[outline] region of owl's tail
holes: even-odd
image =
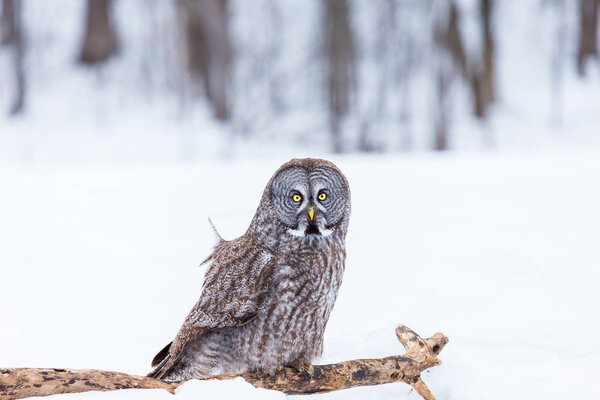
[[[154,378],[159,379],[168,371],[164,368],[169,361],[171,357],[169,353],[170,348],[172,344],[172,341],[162,349],[153,359],[151,365],[156,368],[146,376]]]

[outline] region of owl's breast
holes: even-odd
[[[324,248],[316,251],[299,252],[292,256],[288,255],[279,259],[273,273],[270,293],[265,309],[258,318],[244,328],[246,336],[241,350],[247,355],[250,368],[268,370],[300,358],[311,360],[319,356],[322,351],[324,330],[337,296],[344,269],[344,252]]]

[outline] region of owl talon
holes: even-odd
[[[304,360],[300,361],[295,361],[286,366],[300,373],[307,372],[311,377],[314,373],[314,369],[313,365],[309,362]]]
[[[283,366],[279,366],[275,368],[272,373],[273,383],[276,384],[277,382],[277,374],[283,371],[285,377],[287,377],[287,375],[284,367]]]
[[[312,364],[308,364],[306,368],[306,370],[309,374],[310,375],[312,376],[314,373],[314,368]]]

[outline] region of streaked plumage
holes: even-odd
[[[350,211],[350,194],[347,180],[334,164],[320,159],[294,159],[280,167],[268,183],[256,213],[246,234],[232,241],[220,240],[207,260],[210,264],[207,271],[200,299],[189,314],[174,341],[160,352],[152,362],[156,368],[148,375],[170,381],[176,381],[214,374],[253,370],[272,372],[279,366],[309,363],[321,354],[323,346],[323,334],[343,276],[345,257],[344,243]]]

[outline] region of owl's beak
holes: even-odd
[[[314,219],[315,208],[313,206],[309,206],[308,209],[308,214],[311,221]]]

